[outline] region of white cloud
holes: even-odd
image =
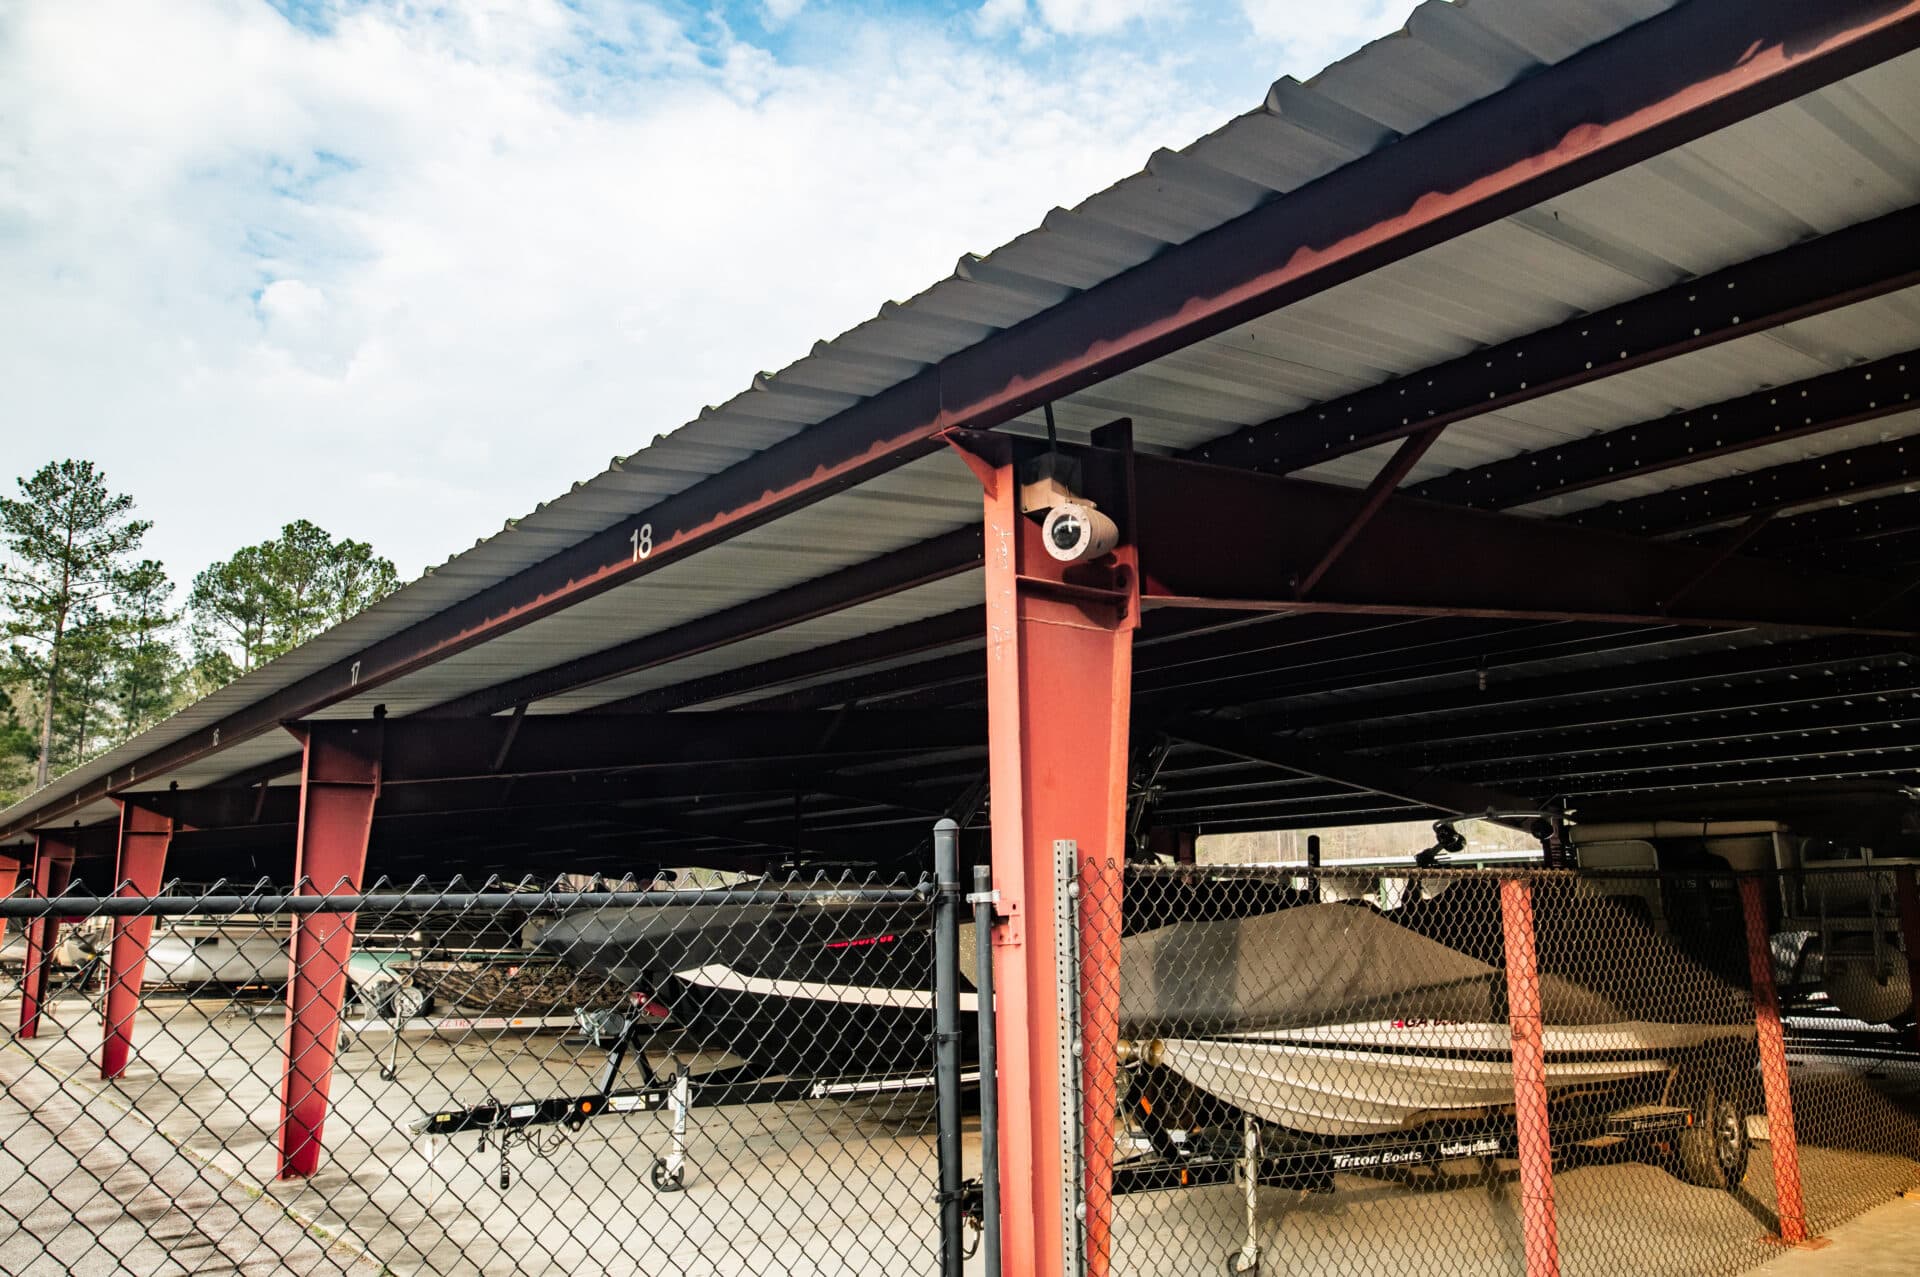
[[[1110,34],[1131,22],[1149,15],[1166,16],[1173,7],[1161,0],[1035,0],[1039,14],[1049,28],[1066,35]]]
[[[1111,47],[1037,68],[930,27],[887,21],[856,27],[832,62],[791,65],[703,18],[684,25],[642,5],[380,3],[339,10],[319,35],[238,0],[44,0],[0,19],[0,219],[0,483],[57,455],[93,456],[157,524],[149,543],[179,577],[298,516],[373,542],[412,573],[745,387],[755,369],[772,368],[949,272],[962,251],[988,249],[1137,167],[1155,145],[1182,145],[1245,101],[1199,98],[1172,64]],[[1068,21],[1096,25],[1140,6],[1080,3]]]
[[[1017,30],[1030,43],[1051,33],[1064,36],[1108,36],[1146,18],[1167,19],[1178,16],[1182,7],[1162,0],[1032,0],[985,0],[975,12],[975,25],[983,34],[994,35]]]
[[[1415,5],[1415,0],[1240,0],[1242,10],[1256,36],[1285,48],[1287,72],[1304,77],[1357,50],[1362,45],[1401,28]]]
[[[1029,0],[984,0],[975,15],[976,26],[985,34],[991,35],[1021,28],[1028,24],[1030,16]]]
[[[770,25],[778,26],[790,21],[805,8],[808,0],[763,0],[763,7]]]

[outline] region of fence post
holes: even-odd
[[[996,1008],[993,969],[993,935],[996,899],[989,865],[977,865],[974,870],[974,890],[972,894],[976,932],[976,993],[979,1048],[980,1091],[983,1277],[1001,1277],[1001,1249]]]
[[[1920,1007],[1920,890],[1916,890],[1916,871],[1912,865],[1904,865],[1895,869],[1896,895],[1909,981],[1909,991],[1915,1007]],[[1920,1049],[1920,1015],[1916,1015],[1914,1022],[1915,1046]]]
[[[1738,880],[1744,916],[1757,1041],[1765,1097],[1780,1239],[1792,1245],[1808,1239],[1802,1194],[1796,1130],[1778,999],[1774,980],[1767,911],[1760,878],[1746,875]]]
[[[21,1006],[18,1038],[35,1039],[45,999],[59,927],[59,916],[50,914],[28,922],[26,928],[26,952],[21,991]],[[32,891],[42,899],[58,895],[67,889],[74,853],[74,844],[69,838],[53,833],[37,833],[32,872]]]
[[[312,914],[297,917],[293,927],[279,1142],[279,1179],[304,1177],[317,1170],[350,958],[355,914]],[[303,740],[303,771],[295,871],[299,894],[359,893],[380,782],[382,727],[374,722],[309,722],[295,731]]]
[[[1526,1277],[1558,1277],[1559,1263],[1543,1033],[1542,1006],[1530,885],[1522,878],[1508,878],[1501,881],[1500,894],[1506,961],[1506,974],[1522,1208]]]
[[[103,1081],[123,1075],[132,1053],[134,1022],[140,1004],[143,973],[154,924],[152,916],[114,918],[105,998],[104,1027],[100,1068]],[[172,832],[172,820],[122,799],[116,861],[116,893],[150,897],[158,895]]]
[[[958,824],[951,819],[940,819],[934,829],[935,872],[934,917],[934,1029],[941,1254],[942,1277],[960,1277],[964,1261],[961,1201],[961,1153],[958,913],[961,891],[958,875]]]

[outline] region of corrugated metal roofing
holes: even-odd
[[[1434,0],[1415,11],[1403,32],[1372,44],[1306,83],[1281,80],[1261,106],[1179,152],[1158,151],[1144,169],[984,256],[963,256],[953,275],[833,340],[530,513],[348,622],[53,783],[0,818],[30,810],[432,615],[982,339],[1182,242],[1671,6],[1664,0]],[[1907,56],[1085,390],[1058,405],[1069,434],[1129,414],[1141,447],[1181,451],[1236,429],[1920,200],[1920,57]],[[364,715],[376,700],[398,714],[737,604],[978,519],[978,490],[954,462],[938,457],[914,464],[326,711]],[[1414,477],[1420,478],[1920,344],[1920,300],[1911,292],[1821,316],[1453,426]],[[944,611],[978,597],[978,577],[966,576],[546,703],[541,711],[570,709]],[[202,783],[285,752],[284,743],[264,737],[173,773],[183,784]],[[1714,474],[1708,462],[1545,504],[1542,514]],[[1337,482],[1363,483],[1379,465],[1379,451],[1342,458],[1308,473]],[[1912,430],[1904,416],[1860,428],[1870,434]],[[1843,431],[1796,452],[1843,441]]]

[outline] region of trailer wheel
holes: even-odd
[[[1260,1271],[1260,1262],[1257,1256],[1249,1259],[1244,1252],[1236,1252],[1225,1261],[1224,1270],[1226,1277],[1257,1277]]]
[[[649,1175],[650,1181],[655,1190],[661,1192],[677,1192],[684,1190],[684,1169],[670,1169],[665,1158],[656,1158],[652,1165]]]
[[[413,984],[400,984],[395,986],[383,1003],[383,1010],[388,1017],[397,1021],[409,1020],[425,1015],[431,1011],[433,1002],[431,995],[427,990]]]
[[[1687,1183],[1734,1192],[1745,1179],[1750,1151],[1746,1111],[1738,1096],[1738,1088],[1727,1079],[1710,1075],[1684,1073],[1676,1080],[1677,1102],[1693,1108],[1694,1124],[1676,1133],[1673,1143],[1677,1172]]]

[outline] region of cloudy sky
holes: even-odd
[[[0,483],[58,456],[94,458],[157,524],[148,545],[178,580],[296,516],[373,543],[409,577],[745,386],[748,380],[947,274],[962,252],[987,250],[1139,167],[1155,146],[1179,146],[1256,103],[1279,74],[1305,75],[1402,22],[1412,0],[927,0],[911,4],[776,0],[690,4],[617,0],[166,0],[0,0]]]

